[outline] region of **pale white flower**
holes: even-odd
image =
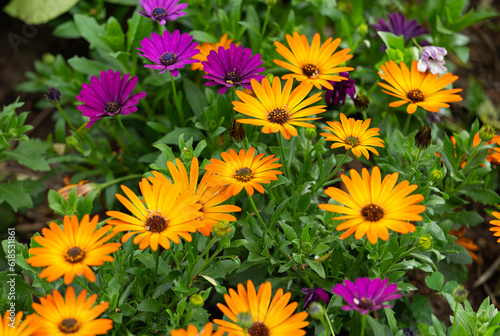
[[[446,48],[441,47],[427,46],[424,47],[417,67],[419,72],[423,72],[430,71],[433,75],[445,73],[448,69],[444,66],[445,64],[444,58],[447,54]]]

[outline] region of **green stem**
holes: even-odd
[[[177,110],[181,125],[182,126],[184,126],[184,115],[182,107],[178,99],[178,96],[176,88],[175,83],[174,77],[171,72],[169,72],[171,77],[172,89],[173,92],[175,105]]]
[[[186,281],[190,281],[190,287],[192,283],[192,277],[196,276],[202,269],[199,270],[196,274],[192,275],[194,268],[200,261],[208,252],[213,245],[214,245],[218,238],[214,236],[211,240],[206,246],[204,250],[203,250],[201,254],[199,254],[197,258],[193,264],[193,267],[189,270],[188,275],[186,278]]]
[[[404,127],[403,131],[403,135],[407,135],[408,130],[410,123],[412,115],[413,114],[408,114],[407,117]]]
[[[470,157],[467,158],[464,168],[463,167],[464,172],[467,172],[467,170],[466,170],[472,160],[477,153],[479,147],[482,145],[483,141],[481,139],[480,142],[477,146],[474,147],[472,152],[470,156]]]
[[[262,29],[261,34],[261,42],[264,37],[266,30],[272,6],[270,5],[268,5],[267,8],[267,10],[265,18]]]
[[[324,314],[324,318],[326,321],[328,325],[328,327],[332,336],[335,336],[335,334],[332,326],[330,320],[326,311],[326,310],[325,308]]]
[[[61,107],[59,103],[60,102],[56,102],[56,107],[62,115],[68,125],[74,133],[78,133],[75,127],[69,119],[67,115]]]
[[[127,180],[134,179],[142,177],[142,174],[133,174],[131,175],[125,176],[109,181],[106,182],[98,185],[99,188],[102,189],[106,188],[111,185]]]
[[[455,334],[455,330],[457,317],[457,313],[459,302],[457,301],[455,305],[454,314],[452,329],[452,331],[451,335],[454,336]]]
[[[192,306],[189,312],[188,317],[185,319],[184,320],[182,327],[183,328],[185,328],[192,318],[195,312],[196,312],[196,308],[192,308]]]
[[[260,215],[259,211],[258,211],[256,206],[251,195],[247,193],[249,201],[256,215],[263,226],[265,229],[267,233],[268,231],[270,235],[273,240],[275,240],[272,234],[267,226]]]
[[[78,277],[75,277],[76,281],[79,285],[85,289],[90,294],[94,294],[94,292],[90,290],[88,286]]]
[[[367,315],[368,314],[364,314],[363,316],[362,314],[361,332],[361,336],[364,336],[366,323]]]
[[[331,174],[323,181],[322,181],[316,185],[313,191],[314,194],[320,187],[321,187],[326,183],[329,181],[334,177],[338,170],[342,165],[349,155],[351,151],[351,149],[349,148],[344,155],[339,163],[335,168]]]
[[[285,155],[282,137],[283,136],[279,133],[277,133],[278,140],[280,149],[280,151],[282,158],[283,165],[285,168],[285,169],[287,176],[285,176],[289,179],[291,179],[292,178],[287,160]]]
[[[367,119],[367,116],[366,111],[362,111],[363,118],[366,122]]]
[[[357,267],[364,253],[363,253],[366,248],[367,242],[368,244],[368,239],[366,238],[360,251],[354,262],[352,267],[349,271],[346,277],[348,279],[349,279],[354,271]]]
[[[155,267],[154,272],[150,280],[150,281],[147,292],[145,296],[147,298],[149,294],[152,289],[158,273],[159,259],[160,251],[158,246],[158,250],[153,252],[155,259]]]
[[[121,129],[125,134],[127,137],[131,142],[132,143],[140,147],[144,147],[143,145],[138,143],[132,136],[126,128],[123,123],[121,119],[121,115],[117,115],[116,118],[117,121]]]

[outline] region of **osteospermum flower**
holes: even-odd
[[[230,321],[215,319],[214,322],[220,326],[220,329],[227,332],[229,336],[242,336],[246,335],[255,336],[279,336],[283,335],[292,336],[298,336],[305,335],[303,328],[310,323],[305,320],[308,314],[304,312],[293,314],[297,307],[297,302],[288,303],[291,296],[290,292],[283,294],[281,287],[272,298],[272,287],[270,281],[262,284],[257,293],[251,280],[247,280],[247,290],[242,284],[238,284],[238,292],[229,288],[229,295],[223,295],[227,305],[219,303],[218,307]],[[244,330],[238,323],[244,317],[247,326]]]
[[[330,300],[330,297],[326,291],[322,288],[318,287],[313,287],[315,288],[303,288],[302,287],[301,292],[306,295],[304,302],[303,310],[306,310],[309,305],[313,302],[319,302],[320,298],[327,306]]]
[[[264,77],[264,75],[258,75],[266,69],[260,66],[263,64],[260,53],[252,56],[252,50],[249,48],[245,48],[231,44],[227,51],[222,45],[216,50],[210,51],[206,61],[202,63],[204,70],[207,74],[203,76],[207,80],[206,86],[220,85],[218,93],[223,95],[230,87],[238,85],[248,89],[252,89],[251,84],[251,78],[260,82]]]
[[[384,141],[378,137],[379,135],[379,128],[368,128],[372,119],[368,119],[364,121],[351,118],[347,119],[345,115],[342,112],[340,115],[341,121],[327,122],[330,127],[323,128],[334,133],[321,133],[320,135],[324,136],[327,141],[334,141],[330,148],[338,148],[343,146],[346,150],[351,149],[354,154],[359,157],[363,154],[367,160],[369,157],[369,150],[378,156],[378,151],[373,147],[384,147]]]
[[[241,101],[233,101],[234,110],[244,114],[256,118],[254,119],[238,119],[237,121],[241,123],[262,126],[262,132],[267,134],[280,132],[288,141],[292,136],[297,136],[298,134],[294,126],[311,127],[316,127],[306,121],[321,119],[318,117],[310,117],[314,115],[325,112],[324,105],[316,106],[309,106],[321,99],[321,93],[317,93],[309,98],[305,99],[314,85],[310,84],[300,85],[292,91],[293,82],[293,78],[288,79],[282,91],[281,86],[281,82],[278,77],[274,77],[272,87],[266,77],[262,81],[262,85],[253,79],[251,83],[257,99],[241,91],[236,92]]]
[[[146,92],[137,93],[130,96],[138,81],[138,77],[135,76],[129,79],[130,74],[126,74],[122,79],[119,71],[115,72],[110,69],[100,73],[100,80],[95,76],[91,76],[91,84],[83,83],[82,89],[76,99],[84,103],[83,105],[78,105],[77,108],[85,116],[90,117],[90,121],[87,126],[87,128],[91,127],[96,121],[107,116],[114,116],[118,114],[127,115],[137,111],[137,105],[140,99],[146,97]]]
[[[150,17],[153,21],[157,21],[160,25],[165,25],[167,21],[174,21],[179,17],[184,16],[187,14],[181,11],[188,7],[187,3],[178,4],[179,0],[142,0],[137,3],[142,7],[143,11],[136,11],[141,15],[146,17]]]
[[[444,66],[445,64],[444,58],[447,54],[446,48],[431,46],[424,47],[417,65],[417,67],[420,72],[424,72],[428,71],[434,75],[443,73],[447,71],[447,68]]]
[[[271,155],[263,158],[264,152],[254,157],[256,148],[252,147],[246,152],[242,148],[238,154],[233,149],[229,149],[229,152],[222,152],[221,154],[223,161],[216,159],[210,159],[211,163],[206,165],[205,169],[215,174],[211,183],[215,185],[227,185],[227,192],[235,197],[244,187],[251,197],[254,192],[254,188],[261,193],[264,193],[264,188],[259,184],[264,183],[270,183],[271,180],[278,180],[277,175],[283,173],[272,169],[281,167],[283,165],[275,163],[278,159]]]
[[[203,71],[205,66],[201,63],[207,61],[207,57],[212,50],[216,51],[222,46],[225,50],[229,49],[233,39],[227,39],[227,32],[222,37],[220,41],[216,43],[209,43],[205,42],[200,45],[196,47],[201,52],[192,58],[200,61],[200,63],[195,63],[191,65],[191,70],[198,70]],[[238,46],[238,43],[235,45]]]
[[[69,195],[73,188],[76,188],[76,197],[80,197],[81,196],[85,197],[87,195],[91,192],[98,189],[97,185],[88,180],[83,180],[75,184],[68,184],[56,191],[67,200],[69,199]]]
[[[199,53],[199,50],[195,47],[199,44],[196,42],[191,42],[194,36],[191,36],[186,33],[180,34],[179,30],[175,30],[171,35],[169,31],[165,31],[162,36],[155,33],[152,34],[151,38],[145,37],[140,43],[143,48],[136,48],[144,54],[138,54],[150,60],[155,64],[146,64],[144,67],[156,70],[162,70],[158,73],[161,74],[168,70],[175,77],[177,77],[179,73],[178,69],[182,69],[186,65],[199,62],[198,60],[190,58]]]
[[[300,35],[294,31],[293,37],[287,34],[286,36],[290,49],[286,48],[284,45],[276,41],[274,42],[278,53],[285,58],[288,62],[280,60],[273,60],[276,64],[293,72],[292,74],[283,75],[283,79],[294,78],[301,82],[307,83],[311,83],[320,90],[322,86],[332,91],[333,87],[329,81],[336,81],[347,80],[347,78],[336,74],[343,72],[354,70],[354,68],[348,67],[336,67],[354,56],[349,54],[350,48],[344,49],[334,54],[341,41],[340,37],[334,40],[328,38],[320,47],[320,35],[316,33],[310,46],[305,35]]]
[[[373,28],[378,31],[389,32],[393,34],[398,36],[402,34],[406,43],[408,41],[412,38],[420,36],[429,32],[421,26],[415,19],[408,21],[404,15],[395,12],[387,15],[388,22],[381,18],[378,18],[378,23],[372,24]]]
[[[196,327],[192,325],[189,325],[186,330],[183,329],[173,330],[170,335],[173,336],[222,336],[224,331],[220,330],[214,331],[213,329],[213,325],[212,323],[208,323],[199,333]]]
[[[383,308],[392,308],[392,305],[384,305],[381,303],[399,298],[403,295],[397,293],[397,284],[392,284],[388,285],[389,279],[382,280],[378,278],[372,279],[366,278],[357,278],[354,283],[347,279],[344,280],[344,284],[337,284],[332,291],[334,293],[342,297],[349,304],[342,307],[343,310],[356,310],[363,314]]]
[[[198,203],[202,205],[199,210],[203,215],[195,219],[204,225],[198,227],[198,231],[206,236],[210,235],[213,226],[216,222],[223,221],[236,221],[236,217],[227,213],[228,212],[242,211],[240,207],[233,205],[220,205],[232,196],[227,191],[227,186],[218,186],[210,185],[214,175],[212,172],[206,172],[198,185],[199,167],[198,158],[193,156],[189,177],[186,170],[180,159],[175,159],[177,167],[171,162],[166,162],[174,182],[181,185],[180,193],[190,191],[199,197]],[[165,176],[158,172],[154,171],[153,173],[156,178],[167,180]]]
[[[492,212],[492,217],[493,215],[496,219],[495,220],[491,220],[489,223],[493,225],[489,230],[495,233],[492,234],[496,237],[500,237],[500,212]],[[500,238],[496,241],[499,243],[500,243]]]
[[[203,214],[198,211],[202,205],[198,203],[199,197],[190,192],[180,193],[181,184],[172,184],[169,180],[156,179],[150,184],[147,179],[143,178],[139,185],[145,204],[127,187],[122,184],[121,188],[128,198],[116,193],[117,198],[135,217],[116,211],[107,211],[107,215],[117,219],[111,219],[106,222],[115,226],[113,230],[117,232],[130,231],[122,237],[122,242],[126,242],[131,237],[135,235],[133,242],[142,250],[150,246],[153,251],[157,250],[159,245],[166,249],[170,249],[170,240],[178,245],[180,236],[189,242],[192,240],[190,233],[195,231],[203,224],[194,220]]]
[[[400,67],[393,61],[387,62],[381,66],[382,71],[377,72],[388,84],[384,83],[377,83],[384,88],[383,92],[402,99],[391,103],[388,105],[395,108],[408,103],[407,112],[410,114],[414,113],[419,106],[430,112],[438,112],[440,108],[450,106],[446,103],[462,101],[461,97],[455,93],[462,91],[462,89],[452,89],[442,90],[443,88],[457,80],[459,76],[453,76],[450,72],[439,77],[428,72],[424,73],[419,72],[417,67],[418,62],[414,60],[410,71],[404,62],[400,62]]]
[[[29,253],[35,256],[26,259],[29,264],[36,267],[46,267],[40,274],[41,279],[46,277],[49,283],[64,275],[64,280],[65,284],[70,284],[73,280],[75,275],[79,276],[83,275],[91,282],[95,282],[95,275],[89,266],[100,266],[106,261],[110,262],[115,259],[107,254],[115,252],[122,245],[119,243],[105,243],[115,235],[114,233],[105,235],[110,230],[111,226],[104,226],[96,231],[96,227],[99,220],[97,214],[89,222],[89,215],[85,215],[79,224],[78,217],[74,214],[71,218],[65,215],[63,222],[63,230],[54,222],[49,223],[50,229],[46,228],[42,229],[42,236],[35,236],[34,239],[41,247],[30,248]]]
[[[347,230],[339,238],[343,239],[354,233],[357,240],[366,235],[370,244],[375,244],[379,237],[384,241],[389,238],[389,229],[401,233],[415,232],[415,226],[408,221],[421,221],[422,218],[419,214],[425,211],[425,206],[417,204],[425,198],[420,194],[409,194],[417,189],[417,185],[409,185],[409,181],[404,181],[396,185],[399,173],[388,174],[382,182],[379,168],[374,166],[371,177],[366,167],[362,171],[362,178],[355,169],[350,170],[350,178],[345,175],[340,176],[345,185],[347,192],[334,187],[330,187],[324,191],[329,196],[345,206],[330,204],[318,204],[321,209],[335,213],[344,214],[344,216],[334,217],[335,220],[347,220],[337,226],[336,231]]]
[[[324,88],[325,92],[325,102],[329,105],[345,105],[346,96],[349,95],[354,102],[355,98],[356,91],[354,83],[355,83],[354,79],[351,79],[348,72],[340,72],[339,75],[346,78],[348,80],[343,80],[339,82],[331,81],[329,83],[333,86],[332,90]]]
[[[5,336],[32,336],[37,329],[37,326],[33,324],[34,315],[27,316],[25,320],[21,323],[23,315],[23,311],[20,311],[11,317],[11,311],[6,311],[2,319],[0,319],[0,335]]]
[[[69,334],[76,336],[82,336],[106,334],[108,330],[112,329],[113,323],[111,319],[97,319],[109,306],[108,302],[101,303],[91,308],[97,298],[97,293],[86,299],[87,291],[83,290],[76,298],[73,287],[67,287],[65,298],[56,290],[49,294],[45,297],[40,299],[40,303],[33,303],[32,307],[40,316],[35,316],[33,322],[39,329],[33,336],[66,336]]]

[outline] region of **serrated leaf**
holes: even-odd
[[[19,163],[33,170],[38,171],[49,171],[51,166],[45,161],[44,155],[49,147],[50,147],[50,143],[46,142],[43,142],[39,139],[31,139],[27,141],[20,142],[18,146],[13,150],[4,153],[6,156],[16,160]]]
[[[12,182],[0,183],[0,203],[7,202],[14,211],[17,212],[19,208],[32,208],[33,204],[30,196],[27,190],[25,190],[23,186],[23,182],[17,181]]]

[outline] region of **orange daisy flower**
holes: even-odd
[[[495,237],[500,237],[500,212],[492,212],[492,217],[493,215],[496,219],[495,220],[491,220],[489,223],[493,225],[489,230],[493,232]],[[496,241],[499,243],[500,243],[500,238]]]
[[[319,204],[320,209],[345,215],[333,218],[334,220],[347,220],[336,227],[336,231],[347,230],[339,238],[343,239],[355,233],[355,238],[360,239],[366,235],[371,244],[377,243],[379,237],[385,241],[389,238],[389,229],[401,233],[407,233],[415,231],[415,226],[408,221],[421,221],[423,219],[419,214],[425,211],[425,206],[416,204],[425,198],[420,194],[409,194],[417,189],[417,185],[409,185],[409,181],[404,181],[396,185],[398,178],[398,173],[388,174],[382,182],[379,168],[374,166],[371,177],[366,167],[362,171],[362,177],[353,168],[350,172],[350,178],[345,175],[340,175],[348,193],[334,187],[330,187],[324,191],[329,196],[345,206],[330,204]]]
[[[220,185],[227,186],[227,192],[234,196],[238,194],[244,187],[251,197],[254,192],[254,188],[261,193],[264,193],[264,188],[259,184],[264,183],[270,183],[271,180],[278,180],[277,175],[283,172],[271,169],[282,167],[282,164],[273,163],[279,159],[271,155],[263,158],[264,152],[254,157],[256,148],[252,147],[246,152],[242,148],[238,154],[233,149],[229,149],[229,152],[222,152],[221,154],[223,161],[216,159],[211,159],[209,164],[205,165],[206,170],[215,174],[212,178],[213,185]]]
[[[500,135],[495,135],[491,141],[484,142],[487,145],[491,145],[489,144],[495,143],[499,146],[488,150],[487,156],[485,160],[493,164],[500,165]],[[475,134],[473,141],[473,147],[479,146],[480,140],[479,132]],[[463,154],[460,160],[461,164],[460,163],[461,169],[465,167],[467,160],[467,154]],[[453,145],[456,146],[456,141],[451,134],[450,139]],[[436,151],[436,155],[439,159],[442,155]],[[455,147],[455,158],[456,156],[456,149]],[[484,167],[484,164],[480,165]]]
[[[173,184],[168,180],[157,179],[151,183],[145,178],[138,184],[145,201],[145,205],[129,188],[124,185],[120,186],[128,198],[116,193],[117,198],[135,217],[116,211],[107,211],[107,215],[116,219],[107,220],[108,224],[115,225],[114,232],[131,231],[122,236],[122,242],[126,242],[131,237],[135,235],[133,242],[142,250],[150,246],[153,251],[157,250],[159,245],[166,249],[170,249],[170,240],[178,245],[180,236],[190,242],[192,239],[190,233],[194,232],[199,229],[202,225],[196,218],[203,215],[198,211],[202,205],[198,203],[199,197],[190,192],[180,193],[182,186],[177,183]]]
[[[67,287],[65,299],[57,290],[53,290],[52,295],[48,294],[45,298],[40,298],[40,304],[36,303],[32,304],[33,309],[40,315],[34,317],[33,323],[40,329],[33,334],[33,336],[66,336],[69,334],[76,336],[81,336],[106,334],[113,327],[113,323],[111,319],[95,319],[100,315],[108,308],[109,302],[100,303],[91,309],[97,298],[97,293],[86,299],[87,291],[83,290],[76,298],[73,287]]]
[[[64,231],[56,223],[52,222],[49,224],[50,228],[42,228],[42,236],[35,236],[34,240],[43,247],[30,248],[29,253],[35,256],[26,259],[29,264],[36,267],[46,267],[40,274],[40,278],[46,278],[50,282],[55,280],[64,275],[64,280],[65,284],[70,284],[73,280],[75,275],[79,276],[83,275],[91,282],[95,282],[95,275],[89,266],[99,266],[107,261],[109,262],[115,259],[108,255],[118,250],[121,245],[120,243],[105,243],[113,237],[116,233],[112,233],[105,236],[110,230],[111,226],[104,226],[96,231],[96,227],[99,220],[97,214],[89,222],[89,215],[85,215],[79,224],[76,214],[71,217],[65,216],[63,222]]]
[[[75,184],[68,184],[56,191],[68,201],[71,190],[76,187],[77,191],[76,192],[76,197],[82,196],[84,197],[94,190],[98,190],[96,184],[88,180],[83,180]]]
[[[196,327],[192,325],[189,325],[186,330],[183,329],[173,330],[170,335],[173,336],[222,336],[224,332],[220,329],[216,331],[213,331],[213,325],[212,323],[208,323],[199,333]]]
[[[278,53],[285,58],[288,62],[280,60],[273,60],[276,64],[293,72],[282,77],[284,79],[294,78],[303,83],[312,83],[316,88],[320,89],[324,87],[333,91],[333,87],[328,81],[336,81],[347,80],[347,78],[336,75],[340,72],[347,72],[355,69],[351,67],[336,67],[353,57],[353,55],[349,55],[350,47],[334,53],[341,41],[340,37],[334,40],[330,37],[320,46],[320,33],[315,33],[310,47],[305,35],[300,35],[294,31],[293,37],[287,34],[286,38],[291,49],[289,49],[279,42],[274,42]]]
[[[288,79],[282,91],[280,77],[274,77],[272,87],[266,78],[263,79],[261,84],[253,78],[251,82],[252,87],[256,95],[257,99],[241,91],[235,91],[241,101],[233,101],[234,110],[241,113],[256,118],[254,119],[238,119],[237,121],[244,124],[263,126],[262,132],[267,134],[280,132],[288,141],[292,136],[297,136],[298,134],[294,126],[310,127],[314,128],[314,125],[306,122],[307,121],[320,119],[320,117],[310,117],[313,115],[326,112],[325,105],[306,107],[322,99],[321,98],[321,93],[317,93],[309,98],[305,99],[314,85],[310,84],[300,85],[292,92],[293,78]]]
[[[334,141],[330,148],[338,148],[343,146],[346,150],[351,149],[355,155],[359,157],[363,154],[368,161],[369,155],[368,150],[379,156],[378,151],[372,147],[384,147],[384,141],[378,137],[379,135],[379,128],[372,128],[368,129],[371,119],[364,121],[351,118],[347,119],[345,115],[341,112],[340,116],[341,122],[336,121],[327,123],[330,127],[323,128],[334,133],[323,133],[319,134],[326,138],[326,141]]]
[[[192,160],[189,177],[183,164],[179,159],[175,159],[177,167],[171,162],[167,162],[170,173],[175,183],[181,184],[180,194],[189,191],[200,197],[198,203],[202,205],[199,210],[203,215],[195,219],[201,222],[204,225],[197,228],[199,232],[206,236],[210,235],[213,225],[217,222],[226,220],[230,222],[236,221],[236,217],[227,213],[241,211],[240,207],[233,205],[219,205],[231,197],[232,195],[227,192],[227,186],[215,186],[210,184],[214,177],[214,174],[210,172],[205,173],[198,185],[199,167],[198,158],[194,157]],[[165,176],[158,172],[154,171],[152,175],[164,181],[169,180]],[[153,181],[152,177],[149,181]]]
[[[6,311],[2,319],[0,319],[0,335],[5,336],[32,336],[37,329],[37,326],[33,324],[34,315],[27,316],[25,320],[21,323],[23,315],[23,311],[17,312],[12,318],[10,315],[10,311]]]
[[[301,336],[307,333],[302,329],[310,323],[305,320],[309,314],[305,312],[293,314],[297,307],[297,302],[293,302],[288,304],[291,297],[290,293],[283,294],[283,289],[280,288],[272,298],[272,287],[270,281],[262,284],[257,293],[251,280],[247,280],[247,289],[241,284],[238,285],[238,292],[229,288],[229,295],[223,295],[227,306],[220,303],[217,306],[232,322],[219,319],[213,321],[220,326],[220,329],[227,332],[229,336],[242,336],[247,335],[258,336],[262,335],[271,336]],[[237,322],[244,314],[246,319],[251,320],[248,328],[243,329]]]
[[[407,113],[411,114],[415,112],[418,106],[419,106],[430,112],[438,112],[440,107],[450,107],[447,103],[460,101],[463,99],[455,93],[462,92],[462,89],[454,89],[442,90],[443,88],[457,80],[459,76],[453,76],[450,72],[439,77],[429,72],[422,73],[418,71],[417,66],[418,62],[414,59],[411,69],[411,73],[405,63],[401,62],[399,67],[394,61],[387,62],[381,66],[382,71],[377,72],[388,84],[382,83],[377,83],[387,90],[381,90],[390,95],[402,99],[389,104],[390,107],[397,107],[409,103],[407,109]]]
[[[472,240],[463,236],[466,230],[465,226],[461,226],[458,230],[451,229],[449,233],[450,234],[456,236],[457,238],[455,242],[460,245],[466,248],[467,251],[473,260],[477,262],[479,258],[478,255],[473,252],[474,251],[478,251],[479,247],[475,244],[474,244]]]
[[[213,50],[217,51],[221,46],[225,49],[229,49],[230,46],[234,39],[227,39],[227,32],[222,37],[220,41],[216,43],[209,43],[205,42],[195,48],[201,51],[196,55],[190,58],[195,59],[201,61],[198,63],[194,63],[190,66],[192,70],[198,70],[203,71],[204,69],[202,62],[207,61],[207,56],[211,53],[209,52]],[[236,46],[240,45],[236,42]]]

